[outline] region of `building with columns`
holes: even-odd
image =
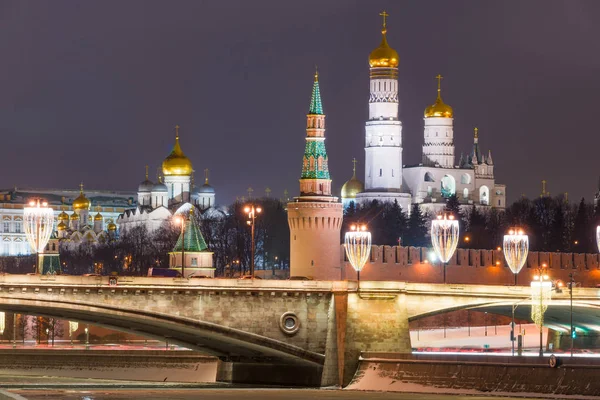
[[[287,205],[288,217],[290,232],[290,275],[309,277],[315,279],[332,280],[341,278],[340,257],[340,236],[343,214],[342,204],[331,194],[331,181],[328,165],[328,157],[325,144],[325,116],[322,106],[319,83],[319,74],[315,72],[312,93],[306,127],[306,143],[304,152],[300,182],[300,195]]]
[[[506,186],[495,182],[494,165],[490,150],[486,156],[479,146],[479,130],[475,127],[472,149],[456,162],[453,125],[454,115],[452,107],[443,101],[441,93],[441,75],[437,76],[437,95],[434,103],[425,108],[423,119],[424,123],[421,162],[417,165],[404,165],[402,159],[402,124],[399,118],[398,76],[399,57],[397,52],[389,46],[387,39],[387,13],[383,12],[382,42],[369,56],[370,78],[369,117],[365,127],[365,174],[364,191],[357,193],[344,189],[348,186],[359,187],[355,174],[344,186],[342,192],[342,201],[346,206],[352,201],[363,205],[375,200],[389,202],[397,201],[404,211],[410,212],[410,204],[419,204],[423,212],[437,213],[442,210],[448,197],[455,195],[463,207],[474,205],[481,208],[490,207],[504,209],[506,205]]]

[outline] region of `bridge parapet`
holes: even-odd
[[[361,272],[361,277],[366,280],[380,281],[393,280],[439,283],[443,283],[443,269],[439,262],[436,262],[433,250],[429,248],[395,246],[373,246],[370,260]],[[447,282],[471,284],[514,284],[514,276],[506,264],[502,250],[457,249],[447,265]],[[576,272],[576,281],[581,285],[589,287],[600,286],[600,260],[598,254],[530,252],[525,265],[518,277],[518,282],[528,284],[531,280],[537,268],[545,265],[552,279],[567,281],[571,272]],[[343,255],[341,261],[343,265],[341,279],[355,279],[356,273]]]

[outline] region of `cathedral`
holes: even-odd
[[[422,158],[418,165],[403,165],[402,123],[399,118],[398,77],[399,55],[387,42],[387,13],[383,12],[382,43],[369,54],[370,80],[369,115],[365,127],[365,180],[364,184],[357,179],[355,163],[353,177],[343,185],[341,193],[342,202],[346,208],[350,203],[367,204],[374,200],[385,202],[398,202],[402,209],[409,212],[411,204],[419,204],[422,211],[436,213],[442,210],[448,197],[455,195],[463,206],[491,207],[505,209],[506,186],[495,182],[491,150],[486,154],[480,149],[478,128],[474,129],[472,149],[456,163],[453,128],[454,116],[452,107],[444,102],[441,95],[441,75],[437,76],[437,96],[434,103],[425,108],[424,115]]]
[[[194,184],[193,177],[193,168],[190,160],[184,153],[180,145],[179,126],[175,126],[175,142],[171,153],[163,160],[161,170],[162,176],[159,172],[156,184],[149,179],[147,166],[145,178],[138,186],[136,207],[128,209],[116,219],[121,232],[136,226],[145,225],[149,232],[153,232],[174,215],[189,211],[193,205],[202,211],[215,207],[215,190],[208,182],[208,170],[204,170],[205,176],[204,184],[199,187]]]

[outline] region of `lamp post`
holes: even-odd
[[[535,276],[531,284],[531,293],[532,297],[531,314],[532,319],[539,328],[539,356],[543,357],[543,330],[544,314],[547,309],[551,299],[552,293],[552,283],[549,279],[548,275],[543,274],[543,270],[539,269],[539,274]]]
[[[180,214],[180,216],[175,217],[175,221],[181,225],[182,247],[181,249],[182,259],[181,274],[184,279],[185,277],[185,221],[186,221],[184,216]]]
[[[355,225],[351,225],[351,231],[345,233],[345,241],[344,246],[348,259],[352,266],[357,272],[357,289],[360,289],[360,272],[368,260],[370,255],[372,238],[371,240],[371,233],[367,229],[366,224],[359,227]]]
[[[439,215],[434,219],[432,220],[431,231],[431,240],[435,252],[440,261],[444,263],[443,270],[443,282],[446,283],[446,265],[456,250],[459,237],[459,222],[455,219],[453,215],[444,213],[443,215]]]
[[[72,335],[78,328],[78,322],[74,321],[69,321],[69,334],[71,346],[73,346],[73,340]]]
[[[248,214],[248,219],[247,223],[251,228],[251,253],[250,274],[253,280],[254,279],[255,257],[255,224],[256,216],[262,212],[261,206],[256,206],[253,204],[249,204],[244,208],[244,212]]]
[[[24,208],[24,228],[27,240],[33,250],[36,254],[36,269],[35,273],[41,273],[39,259],[45,248],[49,240],[53,230],[54,215],[52,208],[48,207],[48,202],[37,199],[29,202],[27,207]]]
[[[503,250],[506,261],[514,276],[515,287],[517,284],[517,278],[518,274],[523,267],[527,259],[529,247],[528,235],[524,234],[521,229],[511,229],[507,235],[504,235],[503,246]]]
[[[570,334],[571,338],[570,347],[570,356],[573,357],[574,341],[575,331],[574,333],[573,316],[573,293],[574,275],[572,271],[569,275],[569,284],[570,306]]]
[[[85,349],[88,350],[89,348],[89,330],[88,326],[86,326],[84,332],[85,330]]]

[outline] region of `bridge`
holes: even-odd
[[[331,385],[346,385],[356,370],[360,351],[411,353],[409,321],[453,310],[472,309],[510,315],[513,303],[520,302],[516,316],[528,320],[530,287],[457,284],[434,284],[382,281],[361,282],[359,291],[355,281],[296,281],[119,277],[117,284],[111,286],[108,277],[29,275],[1,275],[0,280],[0,311],[46,316],[95,324],[163,340],[218,357],[221,361],[220,379],[235,381],[256,381],[259,374],[265,383],[274,383],[267,378],[276,375],[285,380],[276,383],[297,383]],[[596,330],[600,329],[600,291],[594,288],[574,288],[574,323]],[[570,301],[567,291],[555,295],[546,315],[549,325],[563,328],[569,319]]]

